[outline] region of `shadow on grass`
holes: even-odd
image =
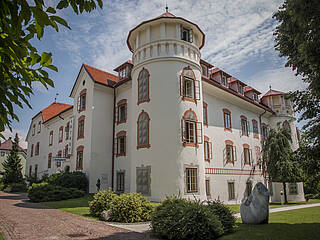
[[[237,239],[249,240],[263,239],[274,240],[292,240],[296,239],[311,240],[317,239],[320,234],[320,223],[300,223],[296,224],[278,223],[272,223],[260,225],[250,225],[238,223],[238,228],[235,233],[229,234],[218,239],[221,240],[233,240]]]
[[[127,232],[118,232],[104,237],[94,238],[82,238],[80,239],[91,240],[129,240],[158,240],[157,238],[151,237],[151,234],[149,233],[128,232]]]

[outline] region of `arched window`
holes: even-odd
[[[286,129],[291,132],[291,130],[289,122],[286,120],[283,122],[283,128],[287,128]]]
[[[180,94],[183,98],[183,100],[186,100],[195,102],[195,100],[200,100],[200,84],[198,80],[197,81],[194,73],[190,67],[185,67],[187,68],[184,68],[180,77]]]
[[[142,111],[139,116],[138,118],[137,125],[137,148],[148,148],[150,147],[149,140],[149,123],[150,119],[148,114],[146,112]]]
[[[182,140],[184,144],[184,146],[197,146],[197,144],[201,144],[202,142],[202,124],[201,122],[197,122],[197,117],[195,113],[190,109],[191,110],[186,111],[182,119]]]
[[[150,75],[148,71],[144,67],[140,72],[138,78],[138,104],[145,102],[149,102],[150,101],[149,94],[149,79]]]

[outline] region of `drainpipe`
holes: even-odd
[[[262,116],[266,113],[266,109],[265,108],[264,112],[259,115],[259,119],[260,131],[262,137],[262,119],[261,121]],[[264,182],[267,187],[267,185],[266,174],[264,172]],[[263,143],[262,140],[261,143]]]
[[[113,117],[113,130],[112,147],[112,177],[111,186],[113,192],[114,189],[114,154],[115,138],[115,124],[116,118],[115,120],[116,106],[116,89],[114,86],[114,96]]]

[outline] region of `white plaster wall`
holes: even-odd
[[[305,201],[303,184],[302,182],[298,182],[297,185],[297,194],[290,194],[289,191],[289,183],[286,183],[286,187],[287,197],[288,202],[298,202]],[[283,184],[278,182],[273,182],[272,185],[272,191],[273,193],[271,197],[271,201],[274,202],[281,202],[281,191],[283,191]],[[283,195],[283,199],[284,201],[284,197]]]

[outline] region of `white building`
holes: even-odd
[[[89,178],[90,192],[95,192],[97,179],[101,179],[101,185],[103,189],[112,188],[118,192],[140,192],[153,201],[159,201],[169,195],[180,195],[187,198],[210,199],[220,199],[230,204],[239,203],[243,196],[249,193],[253,185],[259,181],[266,182],[261,172],[261,142],[268,128],[275,128],[285,123],[290,125],[293,139],[292,150],[298,148],[298,139],[296,129],[296,120],[290,102],[284,98],[285,93],[271,90],[259,99],[261,93],[221,70],[202,60],[200,50],[205,44],[205,35],[197,25],[167,12],[156,18],[143,22],[129,32],[127,44],[132,54],[132,61],[128,61],[114,69],[118,76],[83,64],[77,77],[70,96],[74,101],[74,106],[55,102],[43,110],[33,118],[27,138],[28,148],[27,174],[36,171],[40,173],[53,173],[59,171],[84,171]],[[288,185],[289,200],[304,200],[303,187],[301,183]],[[279,201],[280,187],[274,183],[274,201]]]

